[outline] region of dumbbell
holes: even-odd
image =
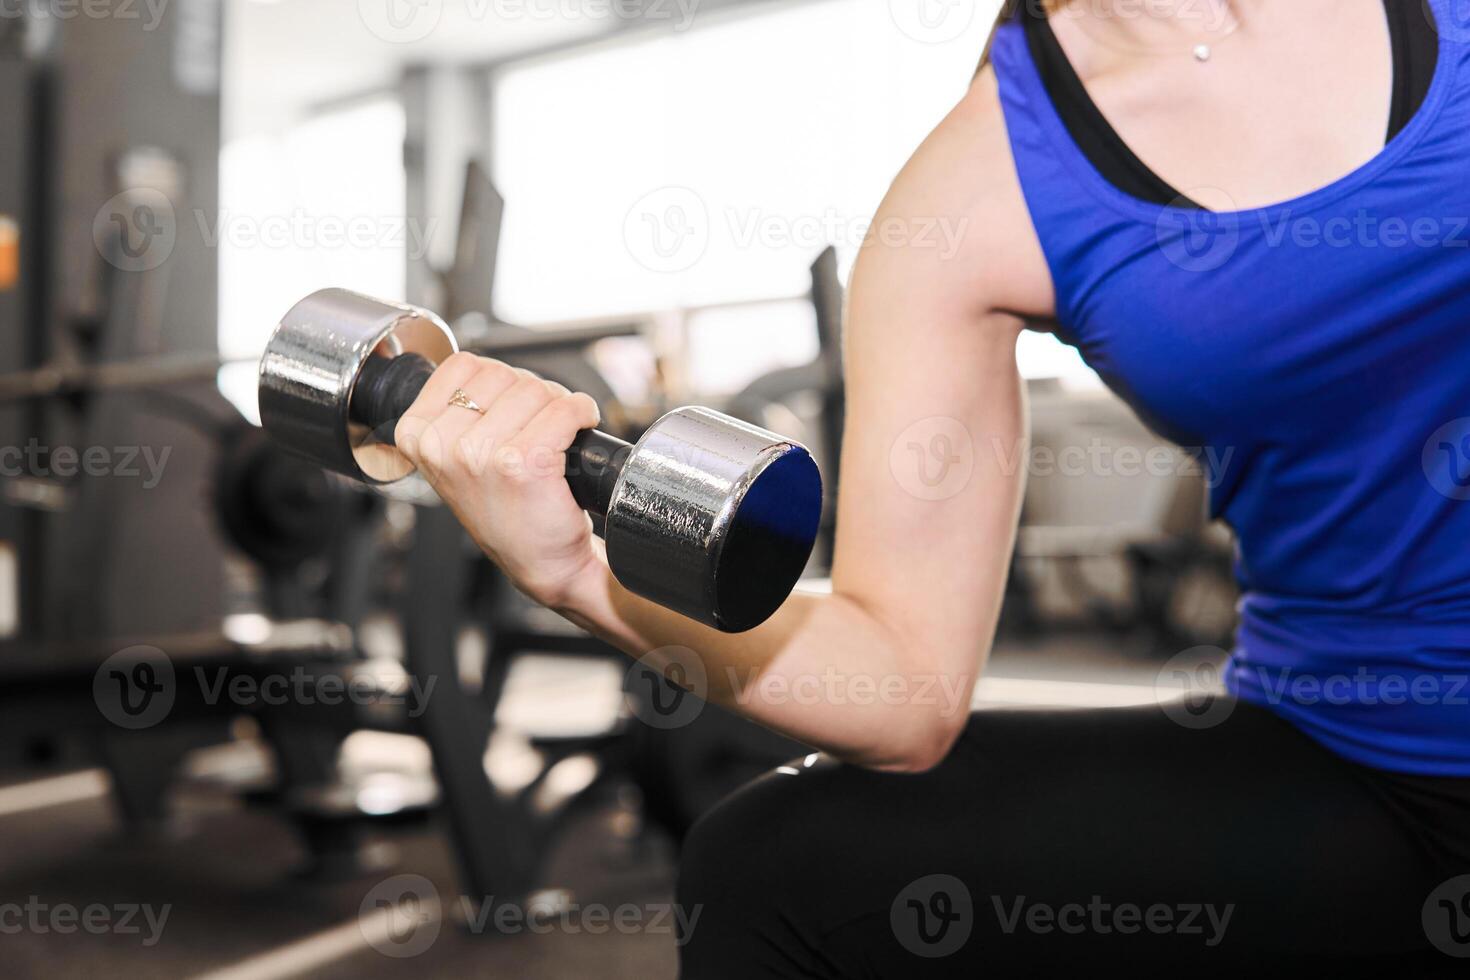
[[[808,450],[797,442],[705,408],[680,408],[661,417],[634,445],[593,429],[581,432],[567,453],[566,477],[578,506],[600,518],[612,574],[631,592],[721,631],[739,633],[761,624],[786,600],[806,565],[817,533],[822,503],[821,475]],[[329,288],[308,296],[286,314],[270,340],[260,365],[259,403],[262,426],[281,444],[323,466],[371,484],[390,484],[411,474],[414,467],[391,442],[395,422],[410,407],[434,368],[457,349],[451,330],[433,312]]]

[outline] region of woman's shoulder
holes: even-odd
[[[996,79],[988,65],[975,78],[966,93],[925,139],[895,179],[875,221],[875,238],[890,230],[898,241],[897,229],[906,229],[911,239],[922,229],[930,228],[938,240],[932,249],[905,248],[904,262],[928,266],[955,289],[981,292],[996,306],[1042,316],[1050,313],[1051,285],[1045,260],[1033,228],[1012,156]]]

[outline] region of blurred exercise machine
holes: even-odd
[[[1123,403],[1109,393],[1068,391],[1053,378],[1029,381],[1033,450],[1055,461],[1093,448],[1125,458],[1168,453],[1169,471],[1127,473],[1121,470],[1061,474],[1056,464],[1031,474],[1001,622],[1003,632],[1021,641],[1071,629],[1126,639],[1129,646],[1164,655],[1197,646],[1230,646],[1238,589],[1234,580],[1232,545],[1226,529],[1208,519],[1205,480],[1199,463],[1161,444]]]
[[[555,778],[508,791],[490,784],[483,761],[497,694],[461,688],[457,648],[466,620],[475,618],[471,549],[446,509],[416,505],[402,544],[384,528],[387,502],[283,454],[242,421],[216,390],[214,255],[191,216],[213,213],[219,148],[218,1],[170,5],[156,32],[85,19],[0,19],[0,139],[24,152],[3,154],[0,178],[0,446],[37,449],[0,479],[0,724],[6,742],[46,746],[36,757],[106,766],[129,836],[159,825],[186,754],[233,741],[241,718],[252,719],[274,759],[273,775],[230,777],[226,788],[295,822],[317,871],[346,873],[359,866],[358,830],[369,820],[400,820],[439,811],[448,814],[466,891],[511,900],[528,889],[568,796]],[[337,768],[345,736],[362,730],[420,734],[432,749],[438,782],[353,785]],[[259,691],[269,679],[365,693],[361,703],[227,704],[192,682],[196,671],[210,672],[223,690],[240,679]],[[165,462],[146,489],[116,471],[97,477],[57,458],[88,447],[153,452]],[[400,611],[401,667],[366,658],[355,632],[369,610],[388,603]],[[230,618],[224,569],[242,555],[263,583],[265,615]],[[493,337],[488,348],[505,357],[574,350],[587,336]],[[401,688],[408,675],[444,681],[417,718],[406,710]],[[125,710],[165,705],[160,718],[124,726],[105,702],[120,686]]]
[[[836,476],[839,469],[845,411],[841,334],[844,301],[836,250],[828,246],[811,266],[811,290],[809,296],[816,318],[818,349],[816,357],[807,364],[778,370],[756,379],[731,399],[727,408],[731,415],[768,427],[777,424],[772,411],[781,406],[784,416],[801,418],[806,424],[798,437],[811,446],[823,473],[829,475],[817,559],[822,567],[830,568],[835,538],[836,516]],[[803,409],[803,399],[814,402],[813,409]]]
[[[713,705],[693,704],[697,699],[642,665],[628,665],[624,655],[528,605],[486,562],[480,573],[485,592],[479,601],[491,612],[490,649],[485,672],[487,697],[498,693],[517,658],[528,655],[610,659],[625,670],[625,693],[631,708],[615,755],[641,791],[645,818],[679,841],[697,818],[725,796],[764,771],[809,752],[808,748]],[[835,475],[841,436],[842,379],[839,342],[842,300],[835,250],[827,249],[813,265],[811,301],[818,321],[819,355],[813,364],[761,378],[723,407],[730,415],[764,427],[793,417],[768,411],[773,405],[816,393],[823,411],[815,418],[805,416],[800,441],[810,446],[823,472]],[[495,314],[495,284],[505,200],[478,161],[467,164],[457,251],[453,265],[439,276],[449,321],[467,348],[497,356],[485,343],[489,338],[547,334],[508,323]],[[639,322],[615,322],[568,332],[585,331],[581,347],[511,361],[598,399],[618,435],[635,441],[645,429],[630,422],[637,412],[620,405],[587,354],[596,341],[638,333]],[[825,500],[813,565],[820,570],[830,563],[835,488],[831,479],[824,482]]]
[[[0,163],[0,374],[150,356],[212,355],[216,272],[194,225],[176,217],[214,207],[219,105],[217,79],[198,67],[217,63],[218,5],[206,1],[161,19],[155,31],[88,18],[49,18],[21,8],[0,22],[0,138],[8,149]],[[35,712],[28,682],[93,672],[110,650],[96,637],[146,634],[195,637],[219,625],[223,550],[197,497],[206,475],[207,439],[188,425],[148,410],[106,386],[7,400],[0,407],[0,442],[7,452],[0,488],[0,689],[7,698],[2,723],[13,733],[23,719],[34,718],[40,727],[18,734],[45,754],[56,750],[58,717]],[[113,733],[99,740],[126,811],[141,818],[151,809],[134,773],[147,769],[146,738]],[[150,245],[175,252],[169,274],[147,266]],[[94,463],[107,469],[103,479],[77,479],[75,472]],[[145,478],[142,460],[152,453],[157,470]],[[184,750],[168,744],[161,756]]]
[[[706,806],[752,773],[804,750],[710,707],[691,728],[651,747],[637,705],[668,701],[666,682],[627,668],[625,658],[526,604],[470,544],[447,510],[420,496],[384,497],[282,454],[217,394],[216,261],[197,217],[218,211],[220,2],[171,5],[154,31],[87,19],[0,18],[0,139],[23,150],[0,159],[0,447],[38,446],[18,472],[0,474],[0,730],[67,763],[105,765],[129,835],[160,825],[183,758],[256,730],[270,753],[270,771],[218,777],[220,786],[295,823],[317,871],[348,874],[358,867],[367,826],[445,815],[467,893],[510,901],[535,886],[541,860],[567,817],[619,779],[640,782],[654,818],[678,832]],[[533,331],[495,318],[492,299],[503,200],[477,165],[466,174],[459,249],[443,280],[456,332],[472,349],[519,364],[600,399],[613,435],[632,441],[649,420],[619,403],[587,354],[595,343],[640,333],[639,322]],[[497,718],[515,659],[530,654],[605,657],[624,672],[631,708],[615,729],[594,734],[530,733],[525,746],[537,759],[535,776],[520,785],[497,783],[485,766],[486,746],[505,733]],[[337,765],[344,739],[361,731],[416,734],[429,745],[435,780],[355,780]],[[279,677],[373,692],[363,704],[229,704],[210,699],[192,679],[198,670],[256,686]],[[123,728],[102,710],[97,687],[158,676],[166,663],[174,681],[166,718],[137,728]],[[163,461],[155,484],[57,466],[57,449],[148,449]],[[401,649],[388,665],[367,650],[368,619],[393,609]],[[461,684],[464,637],[475,630],[485,635],[485,663],[478,684]],[[400,694],[409,679],[440,682],[421,715],[409,713]],[[242,606],[237,571],[244,568],[252,604]]]

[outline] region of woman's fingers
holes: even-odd
[[[476,384],[476,379],[512,370],[506,366],[465,352],[458,352],[447,359],[435,370],[414,402],[399,420],[395,428],[395,444],[432,483],[447,462],[447,447],[453,446],[454,427],[451,423],[446,430],[445,421],[452,422],[451,412],[470,416],[469,423],[473,423],[475,413],[451,404],[456,391]]]
[[[525,454],[515,446],[526,426],[541,413],[546,406],[568,395],[567,388],[528,373],[525,377],[504,391],[487,412],[461,439],[461,451],[473,457],[482,472],[486,466],[493,465],[501,476],[522,477],[525,469]]]
[[[479,442],[488,442],[498,447],[508,444],[549,402],[567,393],[566,389],[558,384],[548,382],[529,372],[524,372],[520,379],[501,393],[494,403],[487,406],[486,414],[474,424],[471,437]]]
[[[555,398],[543,407],[506,446],[505,458],[508,464],[521,463],[531,477],[551,472],[561,476],[565,471],[565,452],[581,431],[596,428],[600,421],[600,410],[594,399],[583,393],[568,393]]]
[[[454,391],[462,387],[485,369],[486,364],[497,364],[467,352],[456,352],[437,367],[413,403],[400,420],[400,426],[405,420],[414,419],[424,422],[431,422],[438,418],[448,406]]]
[[[450,404],[433,425],[444,452],[443,463],[458,475],[477,480],[486,474],[498,445],[497,433],[484,427],[486,418],[506,416],[513,420],[520,410],[517,406],[527,401],[552,397],[541,392],[544,383],[527,371],[511,368],[499,362],[487,361],[486,370],[471,379],[461,389],[478,410],[461,405]]]
[[[572,395],[565,387],[496,361],[461,353],[444,361],[399,423],[396,432],[399,447],[436,487],[446,475],[482,479],[493,470],[520,483],[525,477],[564,473],[564,452],[581,429],[596,427],[600,414],[595,402],[587,395]],[[483,410],[483,414],[454,401],[459,393]]]

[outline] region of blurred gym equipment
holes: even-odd
[[[775,371],[756,379],[731,399],[728,408],[731,415],[762,425],[776,424],[768,420],[777,406],[785,407],[787,415],[803,416],[799,403],[804,396],[814,400],[815,419],[807,418],[812,433],[808,441],[823,473],[836,474],[839,470],[845,410],[841,338],[843,290],[838,272],[838,258],[835,248],[827,247],[811,265],[811,301],[817,323],[818,355],[808,364]],[[835,541],[836,517],[836,480],[829,480],[819,538],[819,562],[830,569]]]
[[[448,269],[436,272],[445,318],[467,349],[493,357],[507,345],[560,335],[566,342],[533,350],[516,350],[515,364],[575,391],[588,394],[603,407],[605,423],[618,435],[625,434],[622,408],[610,386],[586,355],[590,345],[609,338],[637,336],[641,326],[632,320],[587,327],[533,329],[505,321],[494,313],[501,231],[506,202],[478,160],[472,158],[466,165],[455,255]],[[579,334],[583,343],[571,342]]]
[[[1132,637],[1150,651],[1231,645],[1238,589],[1234,580],[1231,539],[1222,526],[1209,520],[1205,482],[1200,463],[1164,447],[1119,400],[1108,394],[1064,391],[1054,380],[1042,379],[1028,383],[1032,428],[1032,451],[1056,461],[1095,447],[1118,457],[1160,455],[1168,466],[1155,472],[1098,471],[1082,481],[1053,463],[1030,475],[1001,625],[1007,635],[1033,639],[1069,628],[1081,634],[1101,630],[1114,637]]]
[[[460,684],[459,637],[481,614],[472,570],[483,564],[445,508],[404,505],[390,530],[385,499],[291,456],[246,423],[217,391],[215,252],[190,216],[218,214],[219,94],[206,76],[179,67],[218,65],[217,38],[200,19],[216,7],[208,2],[169,8],[157,31],[126,31],[93,17],[0,22],[0,135],[19,152],[0,155],[0,446],[37,448],[20,472],[0,481],[0,723],[7,744],[47,746],[35,755],[104,767],[122,820],[118,850],[170,824],[169,792],[187,778],[181,760],[210,747],[259,742],[265,762],[209,777],[218,788],[290,821],[306,848],[306,870],[336,877],[371,867],[362,831],[446,813],[466,894],[512,902],[530,891],[561,817],[595,781],[570,789],[555,777],[557,759],[600,744],[592,739],[538,747],[540,772],[517,787],[493,785],[483,762],[501,688],[489,682],[480,691]],[[429,748],[434,774],[343,771],[341,745],[362,731],[419,735]],[[173,678],[165,717],[133,731],[98,709],[97,685],[160,677],[164,662]],[[104,479],[58,464],[57,451],[96,446],[130,454],[158,450],[157,483],[144,487],[117,468]],[[550,356],[582,348],[610,331],[572,330],[484,339],[496,356]],[[242,702],[210,695],[195,679],[207,673],[224,692],[240,681],[255,691],[282,680],[314,690],[357,690],[359,698]],[[369,613],[392,612],[396,657],[368,656],[361,629]],[[237,574],[264,608],[233,617]],[[22,57],[11,57],[10,40],[24,28],[36,28]],[[112,661],[120,651],[146,646],[163,652],[160,664],[142,654]],[[421,706],[405,701],[410,681],[435,693]],[[151,263],[151,244],[169,249]]]
[[[590,670],[597,661],[609,661],[625,673],[625,698],[632,709],[616,733],[609,733],[609,764],[632,779],[641,795],[645,820],[679,842],[695,820],[723,797],[765,770],[810,752],[809,748],[712,705],[692,711],[679,707],[695,697],[638,664],[629,669],[625,655],[531,605],[506,584],[494,568],[482,560],[475,569],[476,594],[489,639],[482,689],[486,703],[497,704],[513,666],[524,657],[567,659]],[[646,429],[628,424],[634,413],[620,403],[588,355],[594,342],[640,334],[646,325],[635,318],[588,326],[532,329],[508,323],[495,314],[495,289],[505,200],[477,160],[466,165],[456,253],[450,267],[436,275],[455,334],[472,337],[465,348],[510,362],[599,400],[605,421],[620,435],[636,442]],[[841,293],[834,252],[827,250],[814,267],[812,300],[822,324],[821,337],[836,340],[840,325]],[[835,438],[819,419],[804,431],[825,448],[818,461],[836,467]],[[751,414],[732,407],[731,414],[758,425],[766,421],[765,403],[754,393],[741,403]],[[673,729],[647,723],[669,705],[692,721]],[[830,551],[833,486],[827,482],[821,534]],[[536,744],[564,753],[569,740],[541,737]],[[772,386],[799,397],[803,380]],[[549,342],[542,349],[526,347],[537,337]]]

